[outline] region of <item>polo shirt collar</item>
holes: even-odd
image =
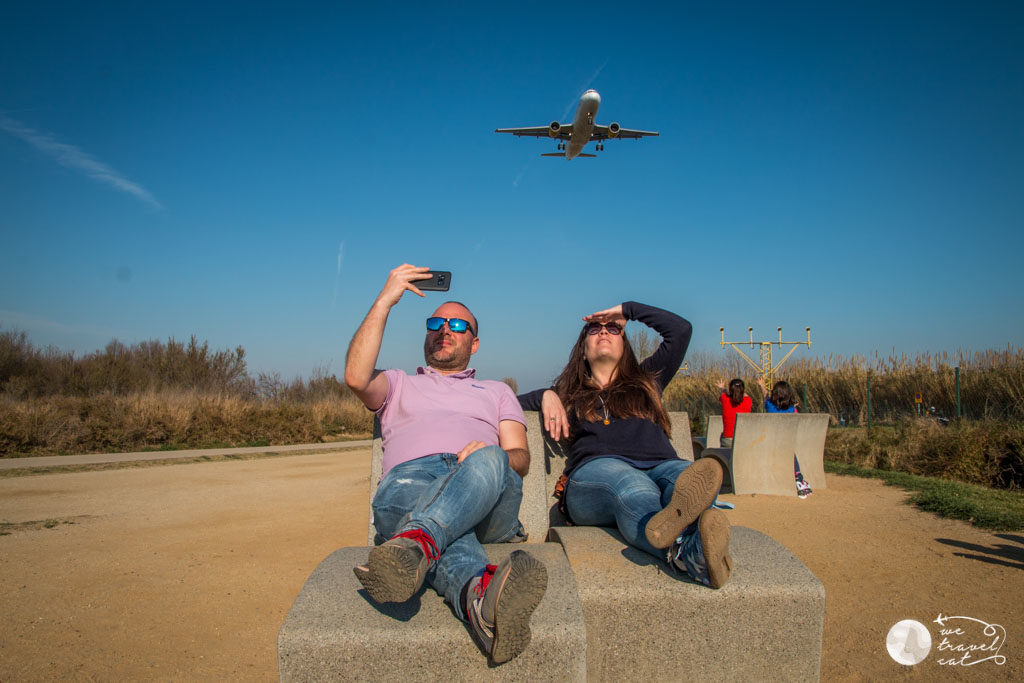
[[[468,368],[460,372],[448,375],[444,375],[435,369],[428,366],[419,366],[417,369],[417,374],[426,375],[435,375],[441,377],[446,377],[456,379],[475,378],[475,368]]]

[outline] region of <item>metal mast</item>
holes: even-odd
[[[771,389],[776,371],[780,368],[796,349],[800,345],[811,346],[810,327],[805,328],[807,335],[807,341],[782,341],[782,329],[780,325],[777,329],[779,337],[777,341],[753,341],[753,327],[747,327],[750,336],[749,341],[734,342],[725,340],[724,327],[720,328],[721,338],[721,344],[723,348],[728,344],[752,367],[759,377],[764,379],[769,390]],[[778,363],[773,365],[772,350],[773,345],[792,347]],[[756,363],[738,346],[748,345],[752,348],[757,344],[760,349],[760,364]]]

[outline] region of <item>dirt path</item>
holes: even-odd
[[[0,680],[105,679],[276,679],[276,636],[287,610],[308,575],[337,546],[365,544],[369,449],[344,453],[0,479],[0,577]],[[856,680],[892,678],[1024,679],[1024,534],[987,534],[962,523],[941,520],[899,503],[907,494],[872,480],[830,476],[828,488],[805,500],[760,496],[728,496],[737,506],[731,522],[763,530],[790,548],[826,584],[827,609],[822,678]],[[897,665],[885,651],[885,633],[898,621],[915,618],[937,633],[933,620],[940,614],[978,618],[1005,627],[1004,666],[939,667],[935,653],[914,668]]]

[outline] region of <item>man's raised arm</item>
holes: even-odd
[[[420,296],[425,296],[411,281],[423,278],[430,268],[404,264],[391,271],[384,287],[376,299],[350,343],[346,357],[345,382],[368,408],[375,411],[382,405],[387,395],[388,385],[387,377],[375,368],[387,320],[391,309],[401,298],[405,291],[411,291]]]

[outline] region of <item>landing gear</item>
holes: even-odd
[[[598,143],[596,146],[596,150],[599,151],[603,151],[604,149],[604,144],[602,143]]]

